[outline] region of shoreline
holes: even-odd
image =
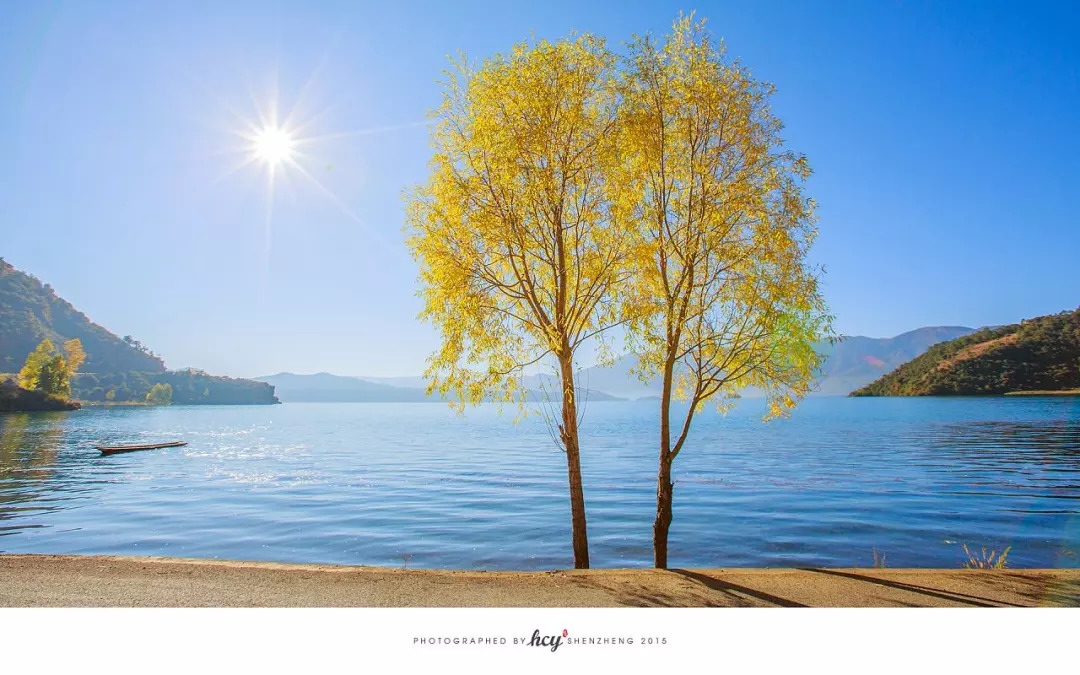
[[[538,571],[423,570],[377,567],[151,557],[0,554],[0,607],[622,607],[1001,607],[1080,606],[1080,569],[1006,569],[998,570],[842,568],[606,569]]]
[[[1030,396],[1053,397],[1058,396],[1073,397],[1080,396],[1080,389],[1065,389],[1061,390],[1030,390],[1006,392],[1003,396]]]

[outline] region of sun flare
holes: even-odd
[[[275,166],[294,158],[296,142],[292,135],[285,128],[269,126],[264,128],[254,136],[252,149],[255,157],[270,166]]]
[[[247,169],[259,168],[252,175],[261,174],[260,186],[265,203],[265,219],[263,229],[263,255],[269,256],[272,238],[274,210],[279,192],[284,188],[296,198],[297,183],[304,183],[333,204],[344,215],[365,228],[369,238],[387,251],[394,250],[394,246],[384,239],[378,231],[370,227],[326,184],[322,166],[328,174],[334,166],[318,153],[320,144],[352,138],[406,130],[429,125],[428,121],[412,121],[401,124],[368,127],[350,131],[327,133],[315,133],[318,121],[325,112],[304,104],[303,95],[308,89],[311,79],[302,88],[300,97],[287,112],[281,108],[276,85],[268,97],[262,98],[249,86],[253,114],[247,115],[224,99],[218,99],[224,111],[232,116],[234,122],[225,129],[234,141],[220,153],[236,157],[222,178]],[[298,112],[309,108],[308,113],[301,117]],[[269,265],[268,258],[263,258],[264,267]]]

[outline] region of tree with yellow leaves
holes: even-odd
[[[66,365],[69,378],[74,376],[86,359],[86,353],[82,346],[81,342],[77,337],[64,342],[64,351],[66,354]]]
[[[474,68],[461,61],[447,79],[443,102],[434,114],[434,153],[429,180],[407,196],[408,245],[421,267],[422,317],[441,331],[441,347],[429,358],[429,390],[455,398],[458,406],[490,399],[524,401],[523,370],[546,359],[557,367],[562,406],[557,431],[567,462],[575,568],[589,567],[585,504],[580,467],[579,420],[574,377],[576,351],[586,341],[617,322],[615,292],[627,274],[628,240],[619,226],[620,208],[612,167],[621,161],[616,146],[617,93],[613,85],[615,60],[601,39],[581,34],[562,41],[516,45],[509,54],[493,56]]]
[[[659,461],[656,513],[653,530],[655,567],[666,568],[673,499],[672,463],[685,445],[694,416],[711,400],[725,410],[740,389],[752,386],[764,390],[770,402],[766,419],[785,414],[809,390],[822,358],[813,345],[831,333],[831,323],[818,287],[817,271],[806,263],[807,250],[815,236],[813,202],[804,196],[802,185],[810,172],[805,157],[784,149],[780,122],[769,109],[772,86],[756,81],[745,68],[725,60],[722,45],[713,44],[702,23],[681,15],[661,45],[642,37],[631,43],[623,74],[620,137],[627,158],[620,181],[636,199],[634,235],[641,245],[635,249],[632,297],[627,301],[631,340],[640,358],[640,376],[661,378]]]
[[[46,338],[41,341],[35,349],[27,357],[23,366],[18,375],[18,385],[24,389],[35,390],[40,388],[48,390],[52,388],[51,363],[54,356],[55,348],[51,340]],[[42,386],[43,372],[45,376],[45,387]]]
[[[18,376],[19,384],[23,389],[40,390],[50,395],[66,397],[71,393],[71,379],[84,361],[86,356],[79,339],[72,339],[64,342],[64,351],[68,356],[57,352],[51,340],[45,338],[28,356]]]

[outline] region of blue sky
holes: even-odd
[[[843,333],[888,336],[924,325],[1007,323],[1080,305],[1080,177],[1080,11],[1075,3],[873,2],[588,3],[561,3],[244,3],[7,2],[0,13],[0,257],[50,283],[90,317],[119,334],[132,334],[164,356],[170,367],[198,366],[222,374],[251,376],[284,370],[382,376],[418,373],[435,342],[434,332],[417,322],[416,269],[402,244],[402,189],[424,179],[429,151],[423,114],[438,103],[440,72],[457,49],[479,59],[532,35],[555,38],[575,29],[603,34],[616,47],[635,33],[665,31],[680,10],[696,10],[742,61],[780,89],[774,101],[791,147],[806,153],[815,172],[807,191],[820,202],[820,232],[812,257],[827,268],[825,293]],[[244,142],[232,134],[276,97],[280,108],[310,122],[311,135],[334,135],[308,147],[304,165],[317,183],[294,173],[279,185],[268,219],[265,171],[256,165],[230,171],[243,157]]]

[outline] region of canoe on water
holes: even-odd
[[[93,446],[97,449],[104,455],[155,449],[161,448],[176,447],[187,445],[185,441],[171,441],[167,442],[135,445],[107,446]]]

